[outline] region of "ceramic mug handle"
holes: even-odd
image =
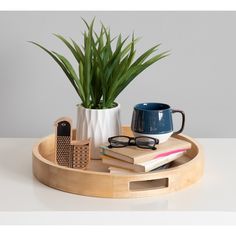
[[[172,113],[180,113],[182,116],[182,123],[181,128],[177,131],[172,134],[175,135],[176,135],[182,132],[184,128],[185,124],[185,113],[184,112],[180,110],[172,109]]]

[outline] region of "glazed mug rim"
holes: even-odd
[[[134,109],[139,110],[151,112],[153,111],[154,112],[158,112],[165,111],[171,109],[170,105],[165,103],[149,102],[143,102],[145,103],[140,103],[135,105],[134,108]],[[149,109],[141,108],[138,106],[151,105],[149,104],[156,105],[161,105],[165,107],[167,108],[159,109]]]

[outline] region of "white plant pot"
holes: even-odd
[[[108,109],[89,109],[85,108],[81,105],[78,106],[77,117],[77,136],[79,140],[91,138],[91,159],[100,159],[100,153],[99,146],[104,143],[106,143],[109,137],[119,135],[121,132],[120,109],[119,103],[116,107]]]

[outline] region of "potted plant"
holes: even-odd
[[[89,24],[84,20],[87,29],[83,34],[84,43],[80,47],[77,42],[73,40],[69,41],[60,35],[54,35],[58,38],[68,47],[78,64],[78,70],[74,69],[70,62],[62,55],[54,51],[50,51],[41,45],[35,42],[31,42],[45,51],[54,59],[64,72],[82,101],[78,106],[77,133],[79,139],[83,139],[92,138],[92,157],[95,159],[99,157],[99,145],[107,141],[107,137],[119,135],[121,126],[120,117],[120,105],[114,101],[117,97],[130,83],[134,79],[149,66],[168,55],[167,51],[150,57],[158,48],[160,44],[156,45],[145,52],[134,61],[136,51],[134,46],[138,40],[133,33],[131,41],[127,44],[128,38],[123,39],[121,34],[115,38],[111,38],[110,29],[107,29],[102,23],[98,34],[94,29],[94,20]]]

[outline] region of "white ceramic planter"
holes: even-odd
[[[107,142],[107,139],[112,136],[119,135],[121,131],[120,111],[120,107],[119,103],[116,107],[108,109],[89,109],[85,108],[81,105],[78,106],[77,117],[77,135],[79,140],[91,138],[91,142],[92,148],[91,146],[92,156],[91,154],[92,159],[100,159],[100,153],[99,146],[103,143]]]

